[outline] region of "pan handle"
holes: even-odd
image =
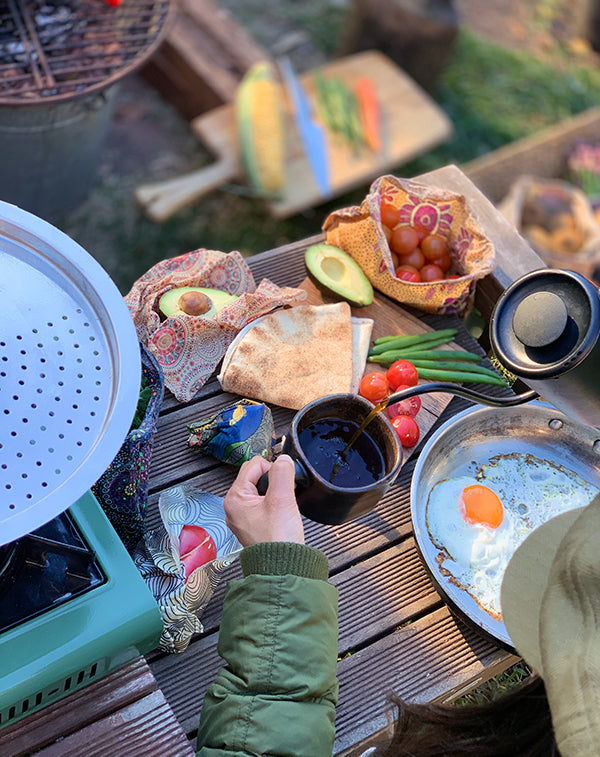
[[[497,407],[510,407],[526,403],[539,397],[538,393],[532,390],[510,397],[492,397],[460,385],[444,382],[434,382],[418,385],[401,390],[389,396],[387,404],[389,406],[399,401],[425,393],[440,392],[453,394],[485,405]]]

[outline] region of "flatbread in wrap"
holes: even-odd
[[[303,305],[277,311],[266,315],[237,337],[225,355],[219,380],[224,391],[294,409],[300,409],[313,400],[329,394],[352,392],[353,382],[353,334],[350,306],[345,302],[319,306]]]

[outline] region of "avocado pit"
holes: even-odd
[[[189,315],[204,315],[212,308],[212,302],[208,296],[204,293],[192,290],[181,295],[178,301],[178,305],[181,311]]]
[[[237,299],[238,295],[233,295],[217,289],[202,287],[176,287],[164,293],[159,299],[158,308],[162,316],[167,317],[183,315],[208,318],[212,317],[222,309]]]

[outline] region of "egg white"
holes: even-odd
[[[494,618],[501,620],[500,591],[504,571],[515,550],[534,529],[556,515],[589,503],[599,492],[598,488],[587,482],[573,471],[529,454],[513,453],[494,457],[478,468],[473,476],[460,476],[440,481],[431,490],[427,504],[426,517],[428,531],[433,542],[440,551],[438,560],[441,569],[451,581],[469,593],[478,604]],[[496,493],[503,505],[505,519],[497,529],[478,524],[470,524],[464,519],[460,504],[463,488],[481,483]]]

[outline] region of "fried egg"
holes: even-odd
[[[477,603],[493,617],[501,621],[500,589],[505,569],[515,550],[534,529],[557,514],[588,504],[600,490],[571,470],[529,454],[513,453],[495,456],[475,470],[474,475],[467,475],[441,480],[431,490],[427,505],[426,520],[430,538],[439,550],[438,563],[442,572],[450,581],[469,593]]]

